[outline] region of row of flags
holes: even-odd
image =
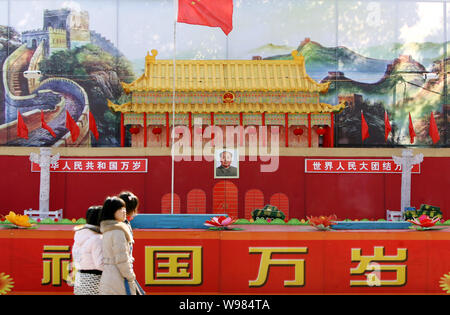
[[[73,119],[68,111],[66,109],[66,127],[71,133],[72,142],[76,141],[80,133],[79,127]],[[440,140],[439,131],[434,116],[433,112],[431,112],[430,119],[429,134],[434,144]],[[18,112],[17,136],[23,138],[28,139],[28,129],[19,110]],[[361,111],[361,127],[362,141],[364,142],[370,136],[368,125],[362,110]],[[93,134],[98,141],[99,135],[96,123],[94,117],[90,111],[89,114],[89,129]],[[385,111],[384,117],[385,127],[385,141],[386,141],[392,129],[387,112]],[[45,122],[43,112],[41,109],[41,127],[49,132],[52,136],[56,138],[56,135],[52,128]],[[409,112],[409,127],[410,143],[413,144],[416,136],[411,116]]]
[[[70,131],[71,135],[72,142],[76,141],[80,133],[80,128],[67,110],[66,111],[66,122],[65,127]],[[17,113],[17,136],[21,138],[28,139],[28,128],[19,110]],[[93,114],[89,111],[89,129],[93,134],[98,141],[99,135],[96,123]],[[41,109],[40,119],[41,117],[41,128],[45,129],[56,139],[56,135],[52,128],[45,122],[44,118],[44,114]]]
[[[434,144],[440,140],[439,130],[438,130],[436,122],[434,116],[433,112],[431,112],[430,119],[429,134]],[[361,111],[361,129],[362,141],[366,140],[369,136],[368,125],[366,121],[362,109]],[[386,110],[384,115],[385,129],[385,141],[386,141],[392,129],[390,123],[388,115]],[[411,116],[409,112],[409,127],[410,143],[413,144],[416,136]]]

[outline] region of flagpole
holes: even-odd
[[[361,147],[365,146],[364,145],[363,129],[363,111],[361,108]]]
[[[173,51],[173,82],[172,105],[172,133],[171,138],[172,136],[171,153],[171,215],[174,211],[174,142],[175,120],[175,104],[176,72],[176,35],[177,13],[177,0],[174,0],[174,27],[173,44],[174,48]]]
[[[89,110],[87,117],[88,123],[87,121],[88,131],[88,147],[92,147],[91,139],[90,128],[90,107]]]
[[[228,35],[226,35],[226,58],[228,61],[229,57],[229,46]]]

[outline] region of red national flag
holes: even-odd
[[[362,141],[363,141],[369,137],[368,125],[364,117],[363,112],[362,110],[361,113],[361,125]]]
[[[99,137],[99,135],[97,127],[96,122],[92,113],[93,112],[89,112],[89,129],[93,134],[97,141]]]
[[[52,128],[45,122],[44,118],[44,114],[42,110],[41,111],[41,127],[47,130],[52,136],[56,138],[56,135]]]
[[[233,0],[178,0],[178,15],[177,22],[189,24],[209,26],[212,27],[220,27],[227,36],[233,28],[232,24],[233,6]]]
[[[390,124],[388,115],[386,111],[385,112],[384,118],[385,124],[385,142],[386,142],[390,132],[391,132],[392,129]]]
[[[411,115],[409,112],[409,129],[410,139],[410,143],[412,144],[414,143],[414,139],[416,135],[414,129],[414,127],[412,121]]]
[[[438,129],[435,120],[433,112],[431,112],[429,134],[432,139],[433,143],[434,144],[440,140],[439,130]]]
[[[26,139],[28,139],[28,130],[27,126],[24,121],[22,116],[20,113],[20,111],[17,112],[18,116],[17,121],[18,119],[17,126],[17,136]]]
[[[68,111],[66,109],[66,127],[71,133],[72,142],[75,142],[77,139],[79,135],[80,131],[79,127],[73,119]]]

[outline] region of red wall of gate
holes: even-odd
[[[400,204],[401,174],[317,174],[305,173],[305,158],[314,158],[314,156],[280,156],[278,171],[262,173],[259,167],[267,162],[245,160],[239,163],[239,179],[214,179],[214,162],[203,161],[182,161],[174,163],[175,189],[177,203],[175,210],[180,213],[190,212],[223,213],[225,208],[230,215],[242,218],[248,216],[251,208],[271,203],[277,206],[285,212],[288,218],[304,218],[308,215],[336,214],[339,219],[386,218],[386,209],[399,210]],[[130,190],[139,196],[141,202],[140,213],[158,213],[170,206],[171,178],[171,156],[150,156],[140,155],[135,158],[148,158],[148,173],[51,173],[50,210],[63,209],[65,218],[78,218],[83,217],[88,207],[95,204],[101,204],[106,196],[116,194],[123,190]],[[32,172],[28,155],[0,155],[0,183],[1,201],[0,214],[7,214],[10,210],[20,214],[26,209],[39,209],[39,172]],[[419,207],[422,203],[440,206],[446,220],[450,215],[450,198],[448,192],[450,185],[450,156],[425,156],[420,173],[412,175],[411,198],[412,206]],[[118,155],[104,155],[100,158],[114,158]],[[357,155],[353,157],[368,159],[373,157]],[[339,157],[329,155],[328,158],[351,158],[351,156]],[[74,157],[66,154],[65,158]],[[382,158],[378,154],[375,158]],[[388,155],[383,158],[392,158]],[[93,156],[87,158],[99,158]]]

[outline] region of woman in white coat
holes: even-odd
[[[74,266],[76,271],[74,287],[74,295],[99,295],[99,285],[103,268],[102,241],[102,235],[99,226],[102,206],[92,206],[87,210],[86,217],[86,224],[75,228],[74,243],[72,247],[72,253]]]
[[[126,218],[126,210],[124,201],[118,197],[107,197],[103,206],[100,226],[100,230],[103,235],[103,261],[104,265],[100,283],[100,294],[107,295],[124,295],[129,294],[136,295],[135,274],[133,268],[133,259],[130,254],[130,248],[134,242],[129,227],[123,222]]]

